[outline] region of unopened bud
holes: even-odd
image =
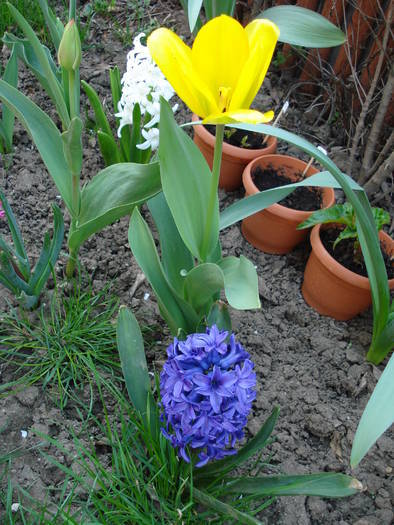
[[[77,70],[79,67],[81,60],[81,43],[77,26],[72,18],[65,27],[58,51],[58,62],[66,71]]]

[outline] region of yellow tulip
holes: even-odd
[[[243,28],[241,24],[229,16],[222,15],[213,19],[203,26],[196,36],[193,46],[189,48],[175,33],[165,28],[156,29],[147,40],[148,47],[153,58],[178,95],[192,111],[202,118],[204,123],[223,124],[234,122],[261,123],[269,122],[274,117],[272,110],[265,113],[248,109],[261,86],[272,58],[279,33],[278,27],[269,20],[257,19]]]

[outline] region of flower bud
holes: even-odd
[[[58,51],[58,62],[66,71],[77,70],[81,61],[81,44],[78,29],[73,19],[72,18],[65,27]]]

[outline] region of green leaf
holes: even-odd
[[[260,304],[258,288],[258,280],[256,270],[253,265],[248,259],[241,255],[239,258],[232,256],[222,259],[218,264],[222,270],[224,275],[224,286],[226,298],[231,306],[238,309],[250,309],[259,308]]]
[[[193,332],[198,322],[198,318],[192,310],[176,293],[171,287],[167,280],[158,255],[152,235],[146,223],[141,216],[138,208],[135,208],[131,217],[128,236],[131,249],[136,260],[150,283],[158,301],[161,313],[173,334],[177,335],[180,329],[187,333]]]
[[[188,11],[187,13],[190,31],[193,32],[197,22],[202,5],[203,0],[188,0]]]
[[[311,227],[320,224],[336,223],[341,224],[345,224],[349,226],[353,223],[352,219],[345,214],[345,209],[344,205],[340,204],[336,204],[328,208],[317,210],[312,213],[308,218],[297,226],[297,229],[303,229]]]
[[[369,450],[378,439],[394,422],[394,353],[386,366],[371,396],[363,413],[356,432],[353,442],[350,461],[351,467],[355,468]],[[394,319],[392,322],[394,328]],[[391,341],[393,343],[394,337]]]
[[[187,302],[191,304],[195,311],[201,315],[207,314],[216,296],[225,285],[225,277],[224,273],[220,267],[213,263],[202,263],[189,271],[184,280],[184,296]]]
[[[182,240],[177,229],[169,208],[162,191],[154,197],[147,202],[148,207],[153,218],[160,237],[161,259],[162,265],[168,280],[173,288],[177,291],[180,296],[183,296],[184,280],[182,273],[187,272],[193,268],[194,260],[192,256]]]
[[[385,224],[390,224],[391,220],[390,215],[387,211],[381,208],[372,207],[372,212],[376,226],[378,231],[380,231]]]
[[[60,135],[63,142],[63,150],[66,161],[73,174],[79,176],[82,168],[82,158],[83,154],[82,147],[82,131],[83,125],[81,119],[78,117],[74,117],[71,121],[68,129]]]
[[[260,451],[266,446],[271,435],[279,415],[279,408],[275,407],[257,434],[251,439],[238,451],[236,455],[230,456],[218,461],[209,464],[194,471],[194,475],[197,480],[205,479],[211,482],[213,478],[217,476],[222,477],[246,461],[251,457]]]
[[[46,0],[38,0],[41,10],[44,16],[45,22],[49,31],[53,44],[57,52],[60,42],[64,28],[60,20],[56,17],[51,9],[50,9]]]
[[[54,123],[46,114],[27,97],[0,79],[0,98],[16,115],[32,138],[40,154],[42,159],[53,179],[67,207],[72,215],[74,214],[72,203],[72,175],[64,156],[61,135]]]
[[[2,128],[5,142],[6,152],[11,152],[12,148],[14,125],[15,115],[8,107],[4,106],[2,109]],[[10,57],[4,71],[3,80],[13,87],[17,89],[18,79],[18,66],[17,55],[14,49],[12,49]]]
[[[203,259],[202,249],[210,190],[211,174],[204,157],[192,140],[183,130],[179,128],[175,121],[172,110],[168,103],[162,97],[161,102],[159,155],[162,185],[165,196],[178,230],[185,244],[193,255],[199,260]],[[219,209],[216,195],[215,208],[211,233],[206,253],[212,253],[216,248],[218,240]]]
[[[235,523],[247,525],[262,525],[262,523],[254,517],[239,511],[230,505],[221,501],[209,494],[194,487],[193,488],[193,495],[196,500],[206,507],[211,508],[213,511],[223,515],[235,521]]]
[[[151,392],[151,387],[145,352],[143,339],[139,325],[133,313],[123,305],[119,311],[117,323],[117,345],[120,357],[122,369],[128,393],[131,401],[136,410],[140,413],[141,417],[146,421],[146,415],[148,403],[148,397]]]
[[[220,330],[225,330],[231,332],[232,328],[231,318],[228,309],[227,305],[223,302],[219,300],[215,302],[212,306],[208,315],[206,321],[207,326],[211,326],[215,324]]]
[[[16,272],[12,263],[8,255],[4,252],[0,252],[1,273],[2,277],[2,282],[8,287],[6,283],[10,283],[15,294],[23,292],[28,293],[29,290],[28,285],[25,280],[20,277]]]
[[[25,35],[31,45],[43,71],[47,80],[47,84],[50,90],[48,93],[54,101],[57,111],[65,129],[67,129],[70,123],[70,119],[62,90],[57,78],[52,69],[46,53],[41,44],[34,31],[23,16],[21,14],[13,5],[7,2],[8,7],[13,17]]]
[[[142,150],[136,147],[139,144],[141,144],[141,115],[140,104],[136,103],[133,109],[133,122],[131,134],[130,133],[130,126],[125,126],[122,130],[122,132],[124,128],[126,133],[127,129],[130,137],[129,151],[124,153],[129,154],[131,159],[135,162],[139,163],[142,159]],[[127,132],[125,136],[127,137]]]
[[[112,131],[109,123],[100,100],[96,91],[88,83],[81,79],[81,84],[84,91],[88,98],[93,110],[95,115],[96,123],[99,129],[108,135],[112,137]]]
[[[302,495],[335,498],[350,496],[360,492],[363,488],[360,482],[354,478],[339,473],[319,473],[321,474],[301,475],[284,475],[249,478],[239,478],[226,484],[226,493],[249,494],[258,497],[271,495],[280,496],[289,496]]]
[[[338,46],[342,44],[346,41],[346,37],[344,33],[327,19],[314,11],[297,6],[286,5],[269,8],[261,13],[258,17],[272,20],[280,29],[279,41],[298,46],[313,48],[322,48]]]
[[[147,164],[119,163],[108,167],[101,171],[82,189],[80,212],[76,226],[69,239],[68,243],[70,248],[75,250],[90,236],[124,216],[130,214],[135,206],[144,202],[153,196],[161,190],[160,182],[159,167],[158,163]]]
[[[50,273],[54,267],[58,258],[62,245],[64,237],[64,223],[62,214],[60,209],[56,204],[52,205],[54,217],[54,224],[52,241],[51,241],[48,233],[45,234],[44,239],[44,243],[40,257],[29,281],[30,295],[38,297],[43,287],[47,281]]]
[[[107,167],[121,162],[120,154],[119,149],[113,136],[106,133],[98,129],[97,136],[99,145],[102,156]]]

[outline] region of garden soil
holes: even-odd
[[[321,316],[305,304],[300,291],[305,267],[310,248],[306,243],[287,256],[267,255],[253,248],[243,237],[238,223],[221,234],[224,255],[245,255],[255,264],[259,277],[261,309],[247,312],[232,312],[234,331],[255,362],[258,381],[257,397],[248,425],[248,434],[254,436],[274,406],[280,406],[280,415],[274,434],[276,439],[267,449],[272,456],[268,472],[292,473],[341,472],[354,475],[363,485],[363,491],[358,495],[340,500],[311,497],[278,498],[260,517],[264,523],[279,525],[389,525],[394,520],[394,461],[393,430],[386,432],[354,472],[349,467],[350,450],[360,416],[385,364],[375,368],[364,360],[371,338],[372,315],[369,311],[346,323]],[[65,475],[32,447],[40,442],[45,452],[73,468],[74,443],[68,430],[81,431],[81,426],[72,403],[62,412],[38,384],[0,400],[0,454],[19,448],[25,453],[12,461],[10,472],[12,482],[22,487],[34,497],[49,502],[57,500],[56,490],[61,484]],[[131,307],[141,323],[159,328],[160,340],[148,357],[159,367],[165,358],[165,345],[171,340],[158,311],[153,292],[145,280],[131,297],[130,292],[140,271],[130,252],[127,240],[128,218],[124,218],[85,242],[81,250],[81,262],[98,290],[109,280],[114,280],[113,290],[123,303]],[[0,171],[0,181],[22,229],[29,254],[37,260],[44,231],[52,226],[51,202],[62,204],[56,189],[27,134],[18,123],[15,138],[15,153],[10,169]],[[118,40],[109,23],[97,17],[92,22],[80,76],[91,83],[109,103],[108,68],[116,64],[124,71],[127,48]],[[346,159],[340,128],[331,130],[325,125],[315,126],[295,100],[285,125],[311,139],[325,144],[341,167]],[[291,84],[285,74],[272,72],[266,80],[258,99],[265,109],[278,106]],[[185,19],[175,4],[151,2],[161,22],[187,35]],[[103,165],[94,134],[85,137],[83,182],[87,182]],[[47,100],[28,73],[22,69],[20,88],[48,110]],[[58,439],[69,452],[69,456],[33,435],[33,429]],[[222,209],[243,196],[241,191],[229,194],[220,191],[220,205]],[[14,379],[10,368],[0,364],[0,385]],[[0,310],[7,311],[12,298],[2,289]],[[60,278],[65,267],[66,251],[65,247],[55,271]],[[295,148],[279,145],[280,152],[297,153]],[[99,437],[87,428],[86,443]],[[188,114],[184,108],[177,114],[180,121],[188,119]],[[83,116],[91,111],[82,96]],[[6,232],[5,224],[0,224],[1,234]],[[110,460],[103,451],[103,463]],[[27,437],[22,437],[21,430],[27,430]],[[97,401],[96,413],[100,413],[100,405]]]

